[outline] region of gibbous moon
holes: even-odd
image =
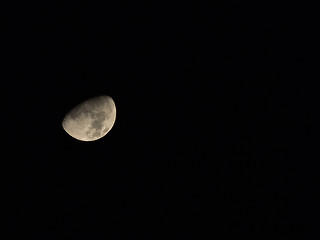
[[[92,141],[97,140],[103,137],[110,131],[114,124],[116,116],[116,109],[115,104],[112,98],[108,96],[98,96],[89,99],[81,103],[73,108],[70,112],[66,114],[62,122],[63,129],[71,136],[78,140],[85,141]]]

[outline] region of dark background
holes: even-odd
[[[228,3],[213,6],[205,3],[184,2],[180,4],[147,2],[117,3],[113,1],[104,5],[79,2],[72,4],[44,1],[36,4],[26,3],[1,8],[3,73],[2,86],[5,109],[3,164],[6,206],[8,235],[4,235],[2,239],[12,239],[18,236],[34,239],[148,239],[172,237],[176,239],[203,239],[210,234],[222,239],[252,235],[256,237],[297,235],[313,237],[318,225],[316,218],[318,188],[315,182],[317,169],[314,156],[315,138],[314,102],[316,90],[305,82],[309,77],[305,68],[306,62],[302,16],[291,6],[244,5]],[[102,139],[92,142],[81,142],[70,137],[60,125],[64,115],[79,102],[101,94],[112,96],[116,104],[117,116],[113,129]]]

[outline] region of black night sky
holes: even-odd
[[[210,235],[219,238],[255,236],[257,240],[267,236],[302,236],[312,240],[318,225],[316,218],[318,186],[314,183],[317,169],[313,150],[315,146],[314,123],[314,88],[303,84],[306,77],[304,52],[302,46],[303,26],[298,16],[286,6],[243,5],[239,3],[212,4],[186,1],[180,4],[132,1],[128,3],[113,1],[103,4],[77,2],[73,4],[43,1],[34,5],[26,1],[22,4],[5,6],[1,9],[2,55],[2,94],[5,98],[3,149],[2,159],[6,205],[5,231],[2,239],[169,239],[207,239]],[[93,142],[81,142],[70,137],[63,129],[61,123],[65,114],[78,103],[97,95],[109,95],[114,99],[117,109],[115,126],[104,138]]]

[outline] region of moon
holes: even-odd
[[[71,136],[77,140],[86,141],[94,141],[99,139],[103,137],[110,131],[114,124],[116,117],[116,109],[115,104],[112,98],[104,95],[91,98],[81,103],[76,106],[69,112],[65,116],[62,122],[63,129]]]

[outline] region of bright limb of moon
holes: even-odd
[[[110,131],[114,124],[116,117],[116,109],[115,104],[112,98],[108,96],[97,96],[99,97],[94,97],[87,100],[74,107],[70,112],[66,114],[63,120],[62,124],[63,128],[68,134],[76,139],[83,141],[92,141],[97,140],[103,137]]]

